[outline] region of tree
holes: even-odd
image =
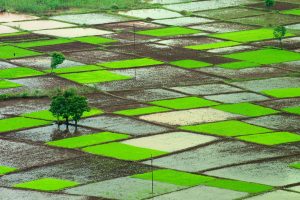
[[[65,56],[61,53],[57,52],[53,52],[55,53],[52,53],[51,58],[51,72],[52,74],[53,70],[57,68],[57,66],[63,63],[65,59]]]
[[[265,0],[265,6],[268,8],[270,8],[274,6],[275,4],[275,0]]]
[[[273,34],[276,39],[279,40],[280,44],[280,48],[282,49],[283,48],[282,41],[282,40],[286,34],[287,31],[285,27],[283,26],[278,26],[274,28]]]
[[[84,112],[89,111],[90,111],[90,106],[89,108],[87,98],[83,96],[75,95],[70,100],[71,107],[70,110],[70,114],[72,118],[75,122],[75,133],[77,130],[77,124],[78,122],[81,118]]]
[[[90,109],[88,105],[88,101],[87,101],[86,97],[80,96],[73,90],[66,90],[64,93],[60,92],[55,96],[52,99],[52,100],[49,111],[53,114],[53,116],[57,117],[58,123],[59,126],[59,122],[60,118],[65,120],[66,127],[67,131],[69,127],[69,122],[72,118],[75,122],[75,128],[77,131],[77,124],[80,119],[85,111],[89,111]]]

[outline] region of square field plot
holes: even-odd
[[[0,22],[7,22],[20,21],[31,20],[38,19],[38,17],[30,15],[21,14],[5,12],[2,12],[0,16]]]
[[[189,187],[198,185],[214,180],[215,178],[207,176],[193,174],[174,170],[167,169],[163,169],[161,170],[155,170],[155,171],[142,174],[139,174],[131,176],[131,177],[139,179],[150,180],[152,180],[152,173],[153,175],[154,181],[162,182],[172,184]]]
[[[185,110],[177,111],[173,111],[169,112],[152,114],[148,115],[141,116],[138,118],[148,121],[165,124],[172,125],[189,125],[203,123],[219,121],[231,119],[235,119],[243,116],[235,114],[233,114],[211,108],[202,108],[198,109]]]
[[[85,126],[98,129],[114,132],[121,133],[123,133],[131,135],[145,135],[164,132],[168,131],[168,129],[164,127],[148,123],[131,118],[116,116],[105,115],[101,115],[101,116],[90,118],[84,119],[79,122],[79,124]]]
[[[205,44],[198,45],[186,46],[185,48],[196,50],[207,50],[220,48],[229,47],[240,45],[240,43],[231,41],[223,41],[225,42],[220,42]]]
[[[153,149],[155,150],[167,152],[172,152],[177,151],[195,146],[206,143],[210,142],[216,139],[215,137],[209,136],[205,136],[197,134],[190,133],[184,132],[174,132],[170,133],[162,134],[157,135],[144,137],[140,138],[123,141],[121,143],[138,147],[145,148]]]
[[[257,50],[239,53],[230,54],[223,56],[225,57],[234,59],[247,61],[259,64],[272,64],[286,62],[291,61],[295,61],[300,60],[300,53],[297,53],[290,51],[275,49],[260,49],[262,50]]]
[[[126,200],[151,198],[153,196],[159,195],[172,192],[183,189],[185,187],[177,185],[165,183],[154,181],[155,188],[152,195],[151,186],[151,181],[147,180],[138,179],[127,177],[118,178],[89,184],[66,190],[64,191],[69,194],[82,195],[107,198],[110,199],[122,199]]]
[[[284,88],[276,89],[266,90],[260,91],[263,93],[273,97],[280,98],[298,97],[300,97],[300,87],[298,88]]]
[[[48,142],[47,144],[51,146],[67,148],[83,148],[81,147],[89,146],[102,143],[114,141],[128,138],[130,136],[123,134],[107,132],[100,132],[102,133],[98,133],[86,135],[64,139]]]
[[[196,24],[200,24],[205,23],[212,22],[215,20],[205,19],[207,18],[193,17],[183,17],[179,18],[165,19],[156,20],[152,21],[155,23],[167,25],[176,26],[186,26]]]
[[[135,161],[142,160],[166,154],[168,152],[155,150],[154,149],[142,148],[134,146],[121,143],[113,142],[115,143],[110,143],[106,144],[93,146],[84,148],[82,150],[84,151],[92,154],[99,155],[125,160]]]
[[[18,43],[14,43],[14,45],[22,48],[29,48],[34,47],[45,46],[61,44],[69,43],[74,42],[68,39],[61,38],[59,39],[42,40],[38,41],[27,41]]]
[[[212,64],[209,63],[196,60],[180,60],[171,62],[169,63],[171,64],[179,67],[191,69],[195,68],[199,68],[211,66]]]
[[[73,40],[78,41],[84,43],[99,45],[112,43],[117,42],[119,41],[113,39],[101,37],[95,36],[85,36],[87,37],[82,37],[72,38]]]
[[[44,75],[44,73],[33,69],[22,67],[18,67],[14,68],[4,69],[1,70],[0,68],[0,78],[5,79],[11,79],[27,77],[33,76],[37,76]]]
[[[210,134],[220,136],[234,136],[247,135],[271,132],[272,130],[265,128],[253,125],[243,122],[232,120],[230,121],[226,121],[210,123],[198,125],[190,126],[185,126],[181,127],[182,130],[193,131],[193,132]]]
[[[15,83],[10,81],[4,80],[0,80],[0,89],[4,89],[11,88],[21,87],[23,85]]]
[[[239,93],[225,94],[205,96],[205,98],[216,101],[219,101],[225,103],[235,103],[248,102],[252,102],[259,101],[268,100],[268,98],[264,96],[253,93],[245,92],[241,92]]]
[[[205,107],[216,105],[220,104],[219,103],[208,100],[202,98],[194,97],[184,97],[182,98],[173,99],[167,100],[161,100],[150,102],[150,103],[155,105],[169,108],[173,109],[177,109],[179,110],[196,108]]]
[[[277,145],[287,143],[295,142],[299,142],[300,140],[300,135],[292,133],[286,132],[274,132],[272,133],[268,133],[252,135],[237,137],[239,139],[244,141],[251,142],[259,144],[268,145]]]
[[[216,106],[213,108],[227,112],[252,117],[267,115],[279,113],[280,112],[272,109],[257,105],[249,103],[240,103],[236,104],[225,104]]]
[[[227,33],[215,34],[209,35],[212,37],[218,38],[221,39],[230,40],[238,42],[250,42],[264,40],[268,39],[272,39],[274,38],[273,31],[272,29],[257,29],[253,30],[249,30],[234,32]],[[287,33],[284,37],[293,36],[293,34]]]
[[[100,71],[85,72],[77,73],[73,73],[63,74],[59,75],[60,77],[65,78],[78,83],[85,84],[98,83],[115,81],[120,80],[124,80],[131,79],[131,77],[130,76],[126,76],[114,73],[109,71],[102,70]]]
[[[0,133],[6,132],[13,131],[21,129],[29,128],[34,127],[46,125],[51,123],[50,122],[41,120],[25,118],[23,117],[15,117],[13,118],[9,118],[0,120]]]
[[[246,61],[238,61],[240,62],[235,62],[220,64],[217,66],[225,69],[236,69],[236,70],[248,68],[260,67],[261,65],[259,64]]]
[[[237,92],[241,91],[241,89],[227,85],[223,84],[207,84],[203,85],[186,86],[176,87],[172,87],[171,89],[185,93],[195,95],[209,95],[221,93]]]
[[[68,22],[70,23],[81,24],[91,25],[98,24],[112,23],[125,21],[129,21],[130,19],[125,17],[114,15],[103,13],[88,13],[86,14],[62,15],[51,17],[51,19]]]
[[[124,115],[129,116],[133,116],[149,114],[165,112],[171,110],[169,109],[156,106],[147,106],[149,107],[136,108],[132,109],[122,110],[114,112],[116,114]]]
[[[175,192],[170,193],[155,197],[155,199],[160,200],[171,200],[169,199],[176,200],[180,200],[184,199],[195,200],[204,199],[209,200],[220,199],[221,196],[223,200],[227,200],[238,199],[247,196],[247,193],[240,192],[222,189],[218,188],[203,186],[195,186],[197,187],[193,187]]]
[[[164,9],[142,9],[138,10],[132,10],[124,12],[119,12],[119,14],[127,16],[140,18],[147,19],[145,18],[159,19],[170,18],[181,17],[182,15],[176,12],[169,11]]]
[[[40,53],[33,51],[28,50],[16,47],[10,46],[0,46],[0,59],[8,59],[19,58],[33,56],[40,55]]]
[[[163,28],[147,30],[140,31],[136,32],[137,34],[146,35],[157,37],[168,37],[182,35],[196,34],[201,32],[198,30],[188,28],[180,27],[166,27],[168,28]]]
[[[10,167],[6,166],[1,166],[0,164],[0,176],[3,175],[13,172],[17,170],[17,168]]]
[[[33,20],[35,21],[30,21],[14,22],[6,23],[5,25],[13,27],[16,27],[20,29],[32,31],[38,30],[49,29],[63,28],[75,26],[76,25],[61,22],[49,20]]]
[[[103,35],[113,33],[109,31],[107,31],[91,28],[66,28],[64,29],[57,29],[47,30],[35,31],[35,33],[45,35],[49,35],[59,37],[73,38],[76,37],[92,36],[99,35]]]
[[[56,191],[64,189],[69,187],[73,187],[79,184],[79,183],[73,181],[57,179],[53,178],[43,178],[41,179],[35,180],[27,182],[21,183],[14,185],[14,187],[19,188],[25,189],[29,189],[43,191]]]
[[[125,68],[142,67],[147,66],[158,65],[163,64],[163,62],[149,58],[137,58],[139,59],[134,59],[118,61],[109,62],[103,63],[99,63],[99,65],[100,65],[107,68],[116,69]]]

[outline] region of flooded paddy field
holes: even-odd
[[[300,2],[296,0],[278,0],[273,7],[266,8],[264,2],[256,0],[148,0],[146,8],[141,6],[122,8],[115,6],[110,10],[81,12],[66,10],[45,15],[6,12],[0,13],[0,200],[100,200],[105,199],[138,200],[142,199],[175,200],[296,200],[300,199]],[[49,112],[51,97],[59,90],[74,89],[87,98],[91,111],[85,112],[76,129],[73,120],[68,127]],[[52,71],[50,67],[52,52],[62,52],[66,59]],[[285,26],[286,32],[281,42],[273,36],[274,28],[278,26]]]

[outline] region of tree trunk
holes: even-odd
[[[75,134],[77,131],[77,120],[75,120]]]

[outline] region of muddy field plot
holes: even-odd
[[[152,199],[163,200],[196,200],[200,199],[211,200],[300,200],[300,77],[300,3],[296,0],[279,0],[269,8],[260,0],[140,0],[137,5],[127,5],[127,1],[115,1],[113,5],[106,6],[109,1],[102,2],[105,8],[89,5],[68,9],[70,2],[63,9],[56,12],[46,12],[40,15],[0,12],[0,198],[6,200],[94,200],[107,199],[130,200]],[[72,116],[68,128],[63,122],[63,118],[57,118],[49,110],[52,97],[57,90],[73,89],[87,98],[91,110],[84,112],[76,127]],[[62,52],[66,59],[55,69],[51,70],[52,52]],[[286,32],[280,41],[274,34],[274,27],[285,26]]]

